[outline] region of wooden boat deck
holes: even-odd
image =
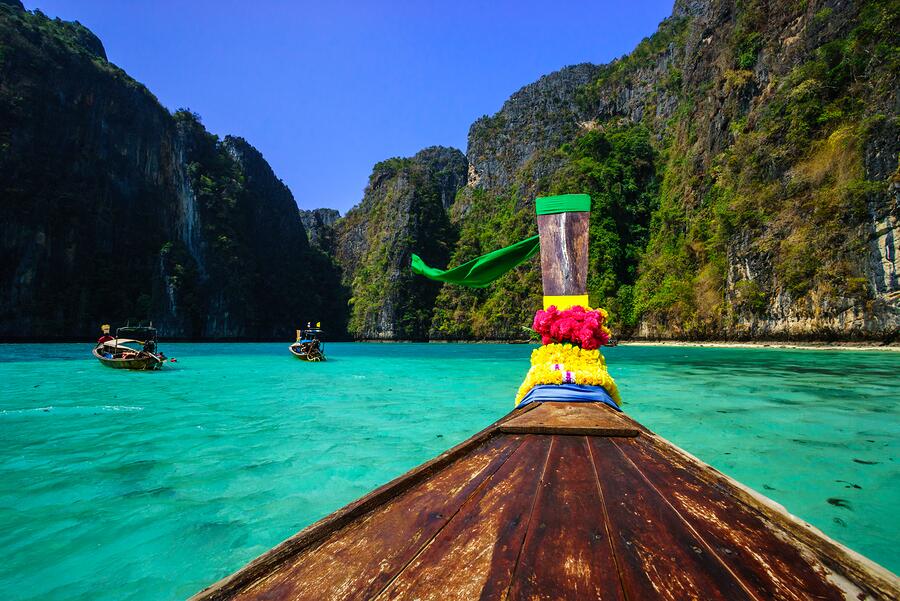
[[[231,576],[196,595],[193,599],[422,599],[457,600],[486,599],[733,600],[900,599],[900,587],[896,576],[831,540],[771,502],[711,468],[628,418],[603,405],[547,403],[519,410],[460,445],[307,528]]]

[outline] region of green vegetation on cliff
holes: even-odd
[[[432,338],[451,340],[486,339],[516,339],[527,338],[528,334],[523,327],[530,324],[535,311],[540,306],[540,298],[533,293],[540,290],[540,272],[533,268],[538,259],[534,258],[526,264],[505,274],[487,288],[477,289],[446,285],[441,289],[434,305],[434,317],[430,334]],[[511,195],[504,197],[476,189],[466,188],[459,192],[454,208],[457,212],[464,206],[465,215],[450,214],[456,219],[459,237],[448,264],[456,265],[536,234],[537,230],[532,207],[523,206]]]
[[[412,339],[520,339],[540,302],[540,271],[536,258],[481,291],[442,285],[413,276],[407,267],[413,250],[436,267],[457,264],[536,233],[533,198],[554,193],[588,192],[592,197],[589,291],[592,304],[609,307],[616,334],[683,338],[840,337],[890,338],[900,332],[900,167],[900,121],[896,92],[900,85],[900,1],[676,0],[673,15],[629,54],[607,65],[578,64],[543,77],[513,94],[498,113],[476,120],[469,132],[468,155],[439,146],[376,164],[361,202],[342,219],[328,212],[302,214],[318,230],[311,248],[292,197],[256,150],[240,138],[215,138],[189,111],[170,115],[145,88],[107,61],[102,45],[85,27],[26,11],[13,0],[0,0],[0,205],[4,218],[0,237],[5,253],[0,273],[0,334],[21,330],[67,334],[90,332],[98,320],[150,317],[180,336],[276,336],[300,320],[322,320],[359,338]]]
[[[757,75],[752,71],[759,51],[775,52],[782,39],[763,39],[767,16],[760,3],[745,4],[729,42],[733,68],[725,71],[719,84],[739,101],[726,102],[722,110],[729,120],[729,135],[723,150],[698,162],[698,142],[695,130],[696,112],[684,111],[672,122],[658,212],[654,216],[652,236],[643,260],[637,288],[637,310],[653,329],[690,337],[714,336],[729,329],[741,314],[762,316],[780,294],[797,315],[814,318],[828,304],[869,301],[873,296],[866,275],[866,239],[861,233],[869,214],[869,203],[887,195],[887,182],[867,179],[863,151],[885,127],[896,132],[897,116],[888,117],[890,89],[897,84],[900,22],[900,2],[882,1],[863,3],[856,24],[845,34],[817,45],[808,59],[780,76],[771,73],[764,98],[752,103],[739,102],[741,95],[754,93]],[[766,258],[758,273],[729,267],[739,257]],[[811,27],[824,27],[829,14],[825,8],[816,13]],[[682,103],[700,104],[698,92],[684,89]]]
[[[553,194],[577,191],[591,194],[589,293],[593,304],[609,308],[614,319],[629,326],[635,322],[633,291],[640,254],[647,242],[650,218],[656,204],[658,183],[655,160],[656,155],[647,129],[641,125],[618,121],[605,124],[579,136],[556,151],[558,169],[548,181],[550,186],[541,193]],[[525,329],[540,303],[541,284],[537,257],[526,266],[508,273],[487,289],[467,289],[445,285],[435,304],[432,337],[446,339],[494,338],[521,338],[529,336]],[[465,188],[456,200],[464,212],[459,216],[460,234],[450,265],[455,265],[537,233],[533,202],[521,202],[511,193],[505,197],[477,189]]]
[[[456,236],[445,210],[465,180],[466,164],[463,154],[454,148],[431,147],[410,158],[392,158],[375,165],[362,202],[336,223],[338,258],[344,271],[344,281],[351,290],[349,331],[358,338],[426,340],[431,323],[434,302],[441,284],[417,277],[408,269],[413,250],[427,261],[437,264],[445,264]]]
[[[900,129],[895,98],[900,72],[900,1],[851,2],[834,8],[818,3],[712,1],[676,4],[676,13],[629,55],[597,69],[593,79],[575,90],[578,112],[565,108],[549,115],[544,109],[548,97],[564,108],[572,77],[586,71],[582,65],[541,80],[513,96],[497,115],[477,121],[470,132],[470,166],[475,182],[460,192],[452,212],[461,232],[451,263],[458,263],[533,232],[533,197],[549,193],[586,192],[592,195],[590,296],[592,303],[609,307],[616,331],[668,338],[890,336],[900,322],[896,271],[897,237],[896,186],[900,179],[897,156]],[[536,259],[486,290],[472,291],[445,287],[437,298],[432,336],[443,338],[520,338],[541,292]]]
[[[164,257],[175,262],[171,271],[164,271],[169,289],[194,322],[194,336],[203,333],[203,320],[217,320],[237,336],[256,336],[272,329],[272,324],[279,324],[287,337],[300,322],[319,321],[326,323],[332,336],[342,336],[346,322],[342,305],[345,300],[338,270],[329,257],[309,245],[292,194],[274,174],[259,152],[241,138],[227,136],[222,140],[205,130],[197,114],[181,109],[173,117],[185,150],[186,169],[200,229],[200,250],[192,254],[167,251]],[[176,240],[166,244],[177,252],[186,245]],[[205,299],[205,303],[192,302],[192,298]]]

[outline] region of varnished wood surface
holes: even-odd
[[[752,589],[761,593],[763,598],[784,601],[801,601],[809,599],[841,599],[843,593],[834,586],[817,577],[816,572],[827,572],[827,567],[802,556],[801,548],[780,537],[767,535],[770,531],[777,530],[764,516],[751,510],[742,503],[737,503],[719,486],[711,486],[699,478],[696,467],[663,446],[654,447],[650,441],[642,440],[632,444],[614,445],[621,455],[620,459],[637,467],[657,490],[671,492],[665,496],[673,508],[715,551],[731,571],[746,581]]]
[[[514,421],[558,413],[551,402],[510,416],[434,461],[340,511],[273,550],[223,582],[197,595],[196,599],[337,599],[543,600],[740,599],[798,601],[802,599],[900,599],[900,583],[894,577],[771,508],[733,482],[622,415],[614,415],[641,436],[507,433]]]
[[[589,445],[601,487],[604,493],[607,523],[614,528],[613,546],[623,587],[629,599],[664,599],[675,601],[686,599],[735,600],[752,599],[739,580],[733,577],[715,554],[666,502],[665,497],[652,486],[634,466],[622,461],[614,443],[610,439],[590,438]]]
[[[507,592],[529,524],[536,492],[543,476],[552,441],[547,437],[527,437],[520,448],[435,538],[378,599],[409,599],[441,601],[463,599],[503,599]]]
[[[534,512],[510,591],[510,599],[605,599],[616,601],[625,599],[612,546],[612,535],[604,516],[603,501],[587,443],[587,439],[579,436],[553,437],[553,449],[536,499]],[[594,514],[600,519],[584,519]]]
[[[587,294],[589,212],[569,212],[553,214],[538,215],[537,219],[541,243],[540,247],[543,295],[578,295]]]
[[[611,411],[609,407],[598,403],[543,403],[534,410],[506,421],[500,427],[501,432],[527,434],[549,434],[603,436],[637,436],[640,432],[633,422],[627,421],[617,412]]]

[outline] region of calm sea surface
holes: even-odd
[[[327,344],[329,363],[305,365],[289,355],[286,344],[162,344],[162,349],[179,360],[159,373],[131,373],[104,368],[90,356],[90,345],[0,345],[0,599],[181,599],[229,573],[303,527],[471,435],[513,408],[512,397],[528,367],[529,345]],[[900,353],[667,347],[619,347],[606,350],[611,372],[621,385],[626,411],[652,429],[721,470],[779,502],[830,535],[894,571],[900,573],[900,387]]]

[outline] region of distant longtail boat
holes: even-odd
[[[320,339],[325,335],[318,322],[314,328],[310,323],[305,329],[296,330],[296,341],[289,346],[289,350],[291,354],[302,361],[313,362],[321,362],[326,361],[324,350],[324,345]]]
[[[156,329],[151,326],[128,326],[117,328],[115,336],[110,335],[110,326],[105,324],[101,328],[103,334],[92,351],[93,356],[98,359],[102,365],[110,368],[143,371],[151,371],[160,369],[166,361],[165,355],[158,350],[157,335]]]

